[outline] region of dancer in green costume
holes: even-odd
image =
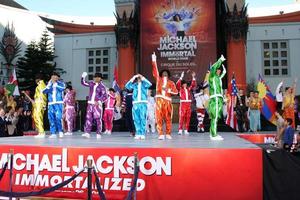
[[[226,60],[223,55],[222,55],[217,62],[212,65],[210,70],[209,81],[209,92],[210,96],[209,103],[210,128],[210,136],[211,140],[223,140],[223,137],[217,134],[217,124],[218,120],[221,116],[223,105],[223,99],[222,78],[226,75],[226,70],[223,64],[222,63]],[[223,71],[221,75],[221,72],[221,66],[223,67]]]

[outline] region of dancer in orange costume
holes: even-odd
[[[295,127],[295,96],[297,81],[297,79],[295,79],[293,87],[287,87],[283,99],[283,111],[284,111],[283,115],[284,119],[290,118],[291,120],[292,118],[292,123],[291,125],[294,129]]]
[[[165,139],[165,135],[163,133],[163,121],[165,121],[166,125],[166,138],[168,139],[172,139],[171,135],[172,125],[172,112],[173,114],[172,100],[171,95],[177,95],[178,93],[174,82],[170,80],[169,81],[170,75],[170,74],[169,70],[162,70],[159,74],[156,61],[156,56],[154,52],[152,55],[152,69],[153,75],[156,80],[156,114],[157,130],[159,134],[158,140],[163,140]]]

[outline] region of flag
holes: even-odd
[[[120,93],[121,90],[118,84],[118,74],[117,67],[115,64],[114,71],[114,75],[112,84],[112,88],[118,93]]]
[[[238,89],[236,83],[235,77],[233,73],[233,75],[231,81],[229,85],[228,92],[229,95],[230,93],[230,99],[227,105],[227,113],[226,124],[232,128],[233,129],[237,130],[238,128],[237,123],[237,119],[235,114],[234,113],[234,104],[236,97],[237,99],[238,93]]]
[[[262,78],[260,74],[259,76],[259,81],[258,79],[257,89],[259,93],[259,97],[262,99],[263,103],[261,110],[262,115],[268,120],[275,125],[276,125],[276,119],[275,115],[276,109],[276,102],[275,98],[272,93],[269,87]]]
[[[15,68],[13,68],[13,71],[6,86],[5,87],[8,92],[8,95],[19,96],[20,94],[18,86],[18,82],[17,80]]]

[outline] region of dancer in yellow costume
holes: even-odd
[[[37,132],[38,130],[38,135],[34,137],[39,138],[44,138],[45,136],[44,126],[43,122],[44,118],[44,113],[47,103],[47,99],[46,95],[42,92],[46,87],[45,82],[42,80],[41,75],[37,75],[35,80],[37,84],[37,86],[35,90],[34,100],[29,97],[24,91],[23,94],[28,98],[29,98],[32,103],[33,107],[33,117],[35,124]]]
[[[283,103],[282,107],[284,112],[283,113],[284,120],[285,119],[289,118],[292,119],[292,123],[291,125],[294,129],[295,127],[295,96],[297,81],[297,79],[296,78],[292,87],[287,87],[283,99]]]

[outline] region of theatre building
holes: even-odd
[[[0,18],[1,25],[0,34],[7,22],[13,22],[15,27],[17,36],[24,42],[23,51],[30,40],[36,40],[46,28],[53,34],[57,66],[64,69],[67,73],[62,76],[65,81],[71,81],[77,92],[79,100],[85,100],[87,93],[86,89],[79,84],[82,71],[87,71],[90,80],[95,72],[102,72],[105,84],[110,87],[113,81],[114,67],[117,67],[118,81],[122,87],[135,73],[142,73],[154,83],[151,70],[151,61],[150,56],[154,51],[158,57],[158,69],[169,69],[172,74],[172,79],[176,81],[182,71],[186,71],[189,80],[191,71],[196,71],[198,84],[203,80],[208,67],[222,54],[228,59],[225,65],[227,69],[227,77],[222,85],[226,88],[234,72],[239,87],[246,88],[247,83],[255,82],[260,74],[270,86],[273,93],[279,81],[284,79],[286,84],[290,86],[300,69],[299,47],[300,41],[300,4],[296,2],[287,6],[263,8],[249,10],[245,9],[243,0],[228,0],[226,5],[223,0],[209,1],[189,1],[189,4],[179,1],[166,2],[156,1],[149,2],[145,0],[136,1],[130,0],[115,0],[116,11],[115,12],[116,18],[101,20],[93,19],[84,21],[76,20],[66,16],[62,17],[32,12],[18,4],[2,0],[0,9],[4,16]],[[27,23],[34,24],[32,34],[28,34],[22,25]],[[178,13],[181,19],[177,23],[174,19],[174,13]],[[177,37],[180,31],[185,37]],[[21,23],[23,18],[27,18],[26,23]],[[175,8],[174,12],[171,12],[171,8]],[[15,17],[8,18],[9,14]],[[298,86],[297,94],[300,90]]]

